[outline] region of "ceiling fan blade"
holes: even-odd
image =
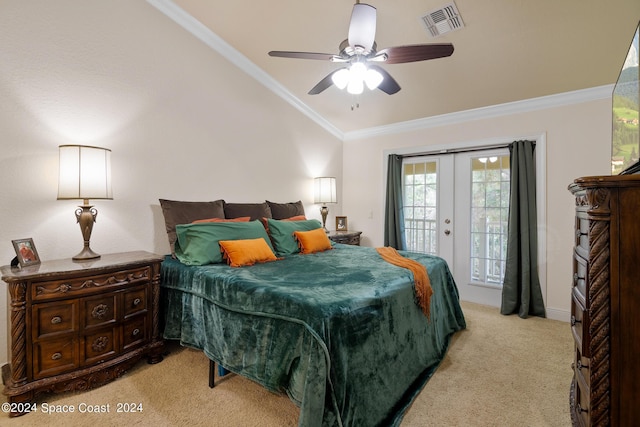
[[[306,52],[277,51],[271,51],[267,53],[271,56],[276,57],[292,58],[299,59],[326,60],[332,60],[335,55],[333,54],[322,53]]]
[[[351,17],[348,34],[348,41],[350,46],[353,47],[360,46],[366,51],[370,51],[374,43],[376,30],[376,8],[367,4],[362,4],[358,3],[354,5]]]
[[[376,65],[369,64],[368,67],[377,71],[383,76],[383,79],[377,88],[390,95],[397,93],[401,88],[392,76],[383,68]]]
[[[336,70],[335,70],[329,74],[325,77],[312,88],[308,93],[308,94],[313,95],[318,94],[322,92],[333,84],[332,76],[337,72],[343,68]]]
[[[391,47],[378,51],[376,56],[387,55],[386,64],[393,64],[413,62],[433,59],[451,56],[454,50],[453,44],[448,43],[443,44],[429,44],[411,45]]]

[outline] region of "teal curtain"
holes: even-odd
[[[544,304],[538,276],[537,243],[536,188],[535,163],[535,142],[529,141],[516,141],[509,145],[510,155],[510,168],[511,182],[505,278],[503,284],[501,313],[507,315],[516,313],[522,318],[526,318],[531,315],[535,316],[546,317]]]
[[[402,199],[402,156],[394,154],[389,154],[388,160],[385,215],[384,242],[384,246],[389,246],[401,250],[405,250],[404,222],[404,218],[402,208],[403,204]]]

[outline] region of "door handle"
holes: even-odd
[[[445,229],[447,230],[444,230],[444,234],[448,236],[449,234],[450,236],[451,231],[449,229]]]

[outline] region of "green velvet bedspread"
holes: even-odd
[[[456,286],[446,263],[438,257],[404,252],[400,253],[424,264],[427,268],[434,293],[431,299],[431,319],[427,319],[415,302],[411,271],[384,262],[374,248],[336,245],[333,250],[311,255],[296,254],[279,261],[239,268],[219,264],[196,267],[184,265],[168,256],[162,266],[162,283],[165,321],[164,337],[204,351],[208,357],[229,370],[249,378],[276,392],[285,392],[300,408],[299,426],[398,426],[403,414],[438,366],[445,354],[452,334],[466,327]]]

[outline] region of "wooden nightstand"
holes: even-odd
[[[10,299],[11,363],[3,368],[4,393],[12,406],[10,416],[15,417],[28,412],[29,405],[40,394],[48,392],[79,391],[102,385],[119,377],[146,355],[150,364],[162,361],[163,342],[159,331],[160,267],[163,257],[149,252],[130,252],[104,255],[100,259],[73,263],[71,259],[49,261],[20,269],[6,266],[0,268],[2,280],[8,284]]]
[[[352,245],[360,245],[360,235],[363,233],[359,231],[330,231],[328,235],[329,239],[337,243],[347,244]]]

